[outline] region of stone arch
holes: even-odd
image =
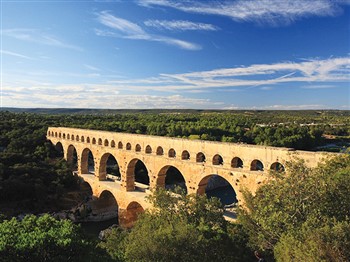
[[[243,168],[243,163],[242,159],[238,157],[234,157],[231,161],[231,167],[234,168]]]
[[[67,134],[67,138],[69,141],[70,137],[70,134]]]
[[[133,158],[129,163],[127,167],[126,178],[126,185],[127,191],[131,191],[135,189],[135,182],[137,182],[137,187],[143,191],[149,187],[150,183],[150,179],[148,175],[148,170],[144,163],[140,159],[136,158]]]
[[[92,138],[92,144],[96,144],[96,139],[94,138]]]
[[[60,134],[59,132],[59,138],[63,137],[62,136],[61,132]]]
[[[90,137],[87,137],[86,142],[89,143],[90,143]]]
[[[76,135],[76,141],[78,141],[79,143],[80,138],[79,140],[79,135]]]
[[[157,182],[157,187],[162,187],[168,190],[172,190],[176,187],[179,187],[185,190],[186,194],[187,192],[187,188],[185,179],[181,172],[175,167],[170,165],[167,165],[162,168],[158,173]]]
[[[115,148],[115,142],[116,141],[112,140],[110,145],[111,145],[112,148]]]
[[[113,193],[108,190],[104,190],[99,194],[98,198],[91,203],[91,207],[94,213],[97,213],[105,219],[107,219],[118,218],[118,214],[119,208],[118,203]]]
[[[119,219],[120,225],[126,228],[132,228],[135,223],[137,219],[140,214],[144,213],[144,209],[138,202],[134,201],[133,201],[131,202],[130,202],[125,210],[119,215]]]
[[[108,147],[109,146],[109,142],[106,138],[104,141],[104,146]]]
[[[93,174],[95,170],[95,160],[92,152],[89,148],[85,148],[82,152],[81,159],[81,169],[80,173],[83,174]]]
[[[135,147],[135,151],[137,152],[141,152],[141,147],[138,143]]]
[[[214,155],[214,156],[212,160],[212,164],[215,165],[223,165],[223,159],[221,155],[218,154]]]
[[[100,137],[98,140],[98,145],[102,145],[102,139]]]
[[[216,174],[212,174],[206,176],[202,178],[198,185],[197,194],[201,195],[205,194],[209,197],[215,197],[219,198],[221,203],[224,205],[230,205],[238,202],[236,192],[230,182],[221,176]]]
[[[85,142],[85,140],[84,136],[81,136],[81,142]]]
[[[56,153],[56,157],[63,158],[64,156],[64,150],[63,146],[61,142],[57,142],[55,146]]]
[[[58,137],[58,135],[56,131],[55,133],[55,137]]]
[[[168,153],[168,157],[171,158],[176,158],[176,151],[172,148],[170,149],[169,149]]]
[[[51,132],[49,130],[47,133],[47,136],[51,136]]]
[[[72,144],[68,146],[67,151],[67,161],[69,166],[74,170],[78,169],[77,168],[77,160],[78,162],[77,151],[76,149]]]
[[[260,160],[256,159],[251,162],[250,170],[253,171],[262,171],[264,170],[264,166],[262,162]]]
[[[131,150],[131,144],[128,142],[126,145],[126,150]]]
[[[118,143],[118,149],[123,149],[123,144],[120,140]]]
[[[63,133],[63,139],[66,139],[66,135],[67,134]]]
[[[121,174],[120,172],[118,163],[114,155],[110,153],[106,153],[104,154],[103,154],[100,160],[99,167],[99,175],[98,173],[99,180],[107,180],[107,174],[109,178],[117,180],[121,180]]]
[[[93,195],[93,191],[92,187],[89,183],[85,181],[81,181],[80,185],[79,183],[80,191],[81,192],[82,192],[86,199],[87,201],[87,199],[91,199]]]
[[[147,145],[145,151],[146,154],[151,154],[152,153],[152,149],[150,145]]]
[[[206,161],[206,157],[205,157],[204,153],[200,152],[198,154],[197,152],[196,159],[197,164],[198,163],[202,163]]]
[[[189,160],[190,159],[190,155],[188,151],[186,150],[185,149],[182,153],[181,158],[183,160]]]
[[[164,153],[164,151],[162,147],[160,146],[158,146],[156,151],[156,155],[163,155]]]
[[[271,165],[270,170],[278,172],[283,172],[285,171],[285,167],[279,162],[275,162]]]
[[[75,137],[73,133],[71,136],[71,140],[74,141],[75,139]]]

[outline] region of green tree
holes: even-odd
[[[272,255],[279,261],[297,261],[292,259],[294,255],[287,259],[288,253],[281,252],[288,244],[291,249],[294,243],[300,243],[293,248],[295,253],[300,252],[305,248],[301,243],[308,243],[309,247],[313,246],[316,251],[310,254],[314,255],[321,254],[325,248],[333,245],[329,242],[332,238],[330,233],[334,230],[333,239],[343,239],[344,248],[336,250],[343,256],[348,257],[348,253],[342,251],[350,249],[349,235],[344,235],[349,226],[350,208],[350,155],[342,155],[326,161],[315,168],[307,168],[302,161],[287,164],[288,172],[283,174],[273,173],[270,181],[258,189],[255,196],[247,191],[243,193],[247,208],[239,210],[239,219],[249,236],[250,245],[255,248],[263,250]],[[322,236],[322,240],[316,242],[317,236]],[[308,261],[320,261],[316,255],[316,260],[305,260]],[[344,231],[337,230],[338,226]],[[332,261],[342,261],[340,260],[328,260]],[[296,250],[299,245],[300,249]]]
[[[200,260],[205,261],[250,261],[252,252],[246,246],[246,236],[239,225],[232,225],[225,221],[220,202],[216,199],[208,199],[204,196],[179,194],[175,194],[161,189],[157,191],[149,198],[155,209],[149,210],[140,216],[133,229],[129,232],[118,230],[114,230],[101,245],[115,258],[127,261],[196,261]]]
[[[82,237],[79,227],[75,225],[69,220],[58,220],[48,215],[37,217],[29,214],[20,221],[15,218],[8,220],[3,220],[0,224],[0,255],[1,261],[76,261],[82,261],[86,258],[93,257],[93,249],[91,249],[91,244]]]

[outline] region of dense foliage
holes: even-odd
[[[244,194],[247,209],[241,209],[239,219],[248,233],[251,247],[264,250],[278,261],[348,261],[350,254],[350,155],[343,155],[329,160],[315,168],[307,168],[302,161],[289,164],[287,174],[275,174],[270,182],[259,188],[255,196],[247,191]]]
[[[29,261],[97,261],[97,256],[98,252],[94,250],[92,244],[85,240],[80,232],[80,228],[68,220],[57,220],[48,215],[38,217],[31,215],[24,217],[21,221],[14,218],[10,220],[5,220],[0,223],[0,260],[4,262]]]
[[[78,178],[73,176],[65,161],[63,161],[62,156],[58,155],[51,143],[46,140],[47,125],[52,123],[49,118],[38,115],[1,113],[0,136],[0,205],[15,201],[17,206],[12,206],[12,209],[23,210],[27,212],[40,212],[51,209],[56,201],[61,197],[63,192],[77,187]]]
[[[245,235],[242,231],[240,226],[228,223],[223,216],[223,210],[220,203],[217,199],[208,199],[204,196],[179,194],[175,194],[159,189],[149,198],[155,209],[148,210],[140,217],[131,231],[126,231],[119,229],[114,229],[107,238],[106,241],[99,244],[104,248],[115,258],[123,261],[219,261],[252,261],[252,253],[246,246],[246,242]]]

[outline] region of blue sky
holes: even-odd
[[[152,0],[38,1],[1,0],[1,107],[98,108],[181,108],[228,109],[350,109],[350,1],[346,0],[224,0],[198,1]]]

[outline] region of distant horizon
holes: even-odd
[[[179,108],[231,110],[320,110],[325,109],[350,110],[350,0],[283,1],[279,0],[220,0],[214,1],[136,0],[100,1],[71,0],[59,1],[18,1],[2,0],[0,4],[1,72],[0,87],[0,107],[40,108],[71,108],[126,109],[160,108],[175,109]]]
[[[121,111],[154,111],[159,110],[170,111],[174,111],[179,110],[184,111],[188,110],[189,111],[350,111],[350,109],[330,109],[332,108],[326,109],[262,109],[252,108],[230,109],[208,108],[80,108],[58,107],[5,107],[0,107],[0,111],[8,109],[31,110],[88,110],[86,111],[93,110],[99,110],[104,111],[102,110]]]

